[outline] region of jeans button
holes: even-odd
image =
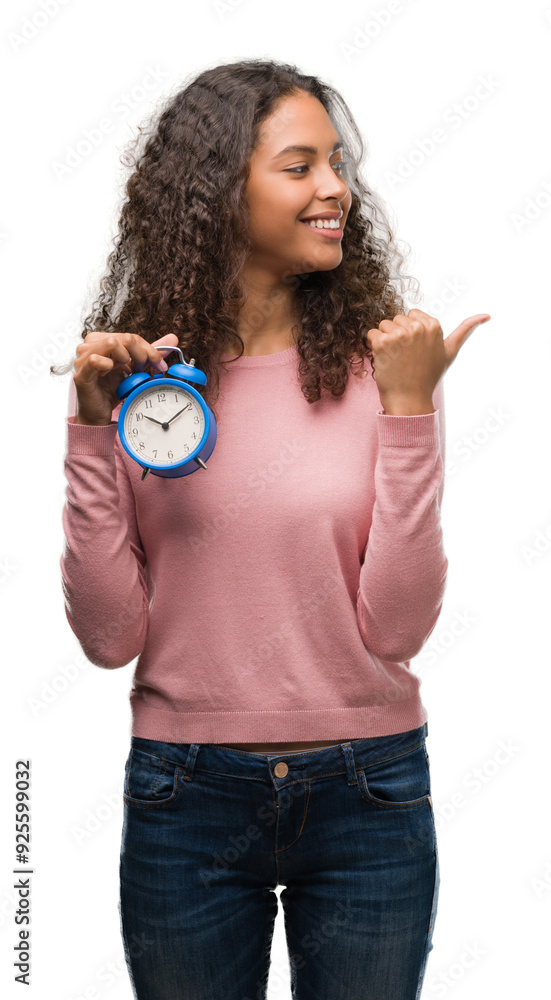
[[[278,762],[274,768],[274,772],[277,777],[285,777],[287,774],[289,769],[287,764],[284,762]]]

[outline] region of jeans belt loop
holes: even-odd
[[[200,748],[200,744],[190,744],[189,750],[186,762],[183,768],[183,773],[185,780],[192,780],[197,754]]]
[[[352,746],[350,742],[345,742],[340,745],[345,758],[347,770],[347,781],[348,785],[357,785],[358,783],[357,775],[355,765],[354,754]]]

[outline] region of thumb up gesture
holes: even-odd
[[[411,309],[407,315],[398,314],[393,320],[382,320],[378,327],[368,330],[368,338],[373,354],[374,373],[382,405],[387,414],[398,415],[411,415],[434,412],[432,396],[437,384],[454,360],[465,342],[477,326],[491,319],[490,314],[477,314],[465,320],[444,339],[439,320],[418,309]]]

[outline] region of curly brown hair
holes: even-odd
[[[294,289],[297,323],[292,329],[298,352],[302,391],[309,404],[320,400],[322,388],[338,398],[345,392],[351,364],[360,362],[363,376],[363,359],[369,356],[374,377],[373,356],[366,331],[404,311],[405,279],[414,289],[413,302],[419,286],[418,280],[400,274],[405,259],[395,242],[382,201],[359,175],[366,148],[350,111],[338,91],[316,77],[300,73],[296,66],[270,60],[248,59],[208,68],[174,94],[164,98],[160,111],[155,110],[121,156],[121,162],[134,168],[125,186],[126,198],[119,216],[118,231],[97,296],[83,322],[82,340],[91,331],[134,332],[150,343],[167,333],[175,333],[186,362],[194,357],[196,366],[207,374],[207,386],[196,386],[216,416],[213,403],[218,399],[220,355],[228,342],[244,344],[235,327],[244,298],[239,275],[253,248],[248,235],[249,213],[245,196],[250,157],[260,138],[262,124],[282,98],[306,91],[321,103],[345,144],[347,158],[343,173],[352,199],[342,240],[342,262],[332,270],[281,276]],[[60,366],[50,366],[51,373],[66,371]]]

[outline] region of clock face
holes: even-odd
[[[137,460],[153,465],[170,466],[181,462],[196,449],[204,434],[205,428],[204,412],[198,400],[178,384],[159,384],[155,379],[152,384],[141,391],[129,405],[124,418],[124,430],[128,447],[136,453]]]

